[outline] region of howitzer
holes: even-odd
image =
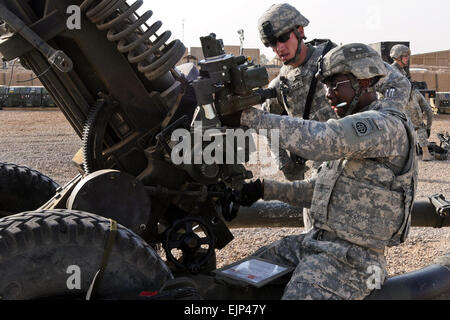
[[[201,38],[202,45],[206,59],[199,63],[200,69],[200,77],[192,83],[197,97],[198,102],[202,107],[210,119],[218,118],[215,108],[222,115],[226,116],[241,111],[250,106],[260,104],[268,99],[276,97],[276,91],[273,89],[257,89],[268,85],[268,75],[267,71],[264,67],[256,66],[249,62],[247,58],[243,56],[235,57],[224,52],[222,42],[216,39],[216,35],[212,34],[210,36]]]
[[[83,289],[96,284],[97,274],[106,272],[100,290],[104,297],[128,289],[159,287],[172,276],[154,250],[162,245],[169,265],[176,275],[207,274],[216,267],[215,250],[224,249],[234,238],[229,228],[241,211],[232,191],[252,175],[242,164],[226,165],[199,163],[174,164],[170,157],[178,141],[172,141],[172,134],[180,129],[194,136],[196,127],[192,125],[199,121],[204,129],[213,128],[224,131],[219,114],[226,110],[232,113],[275,96],[275,91],[262,89],[268,82],[267,72],[244,57],[235,57],[224,53],[223,44],[212,35],[201,38],[205,59],[199,63],[200,71],[192,65],[175,66],[185,53],[185,46],[177,39],[169,43],[170,31],[159,33],[162,23],[147,24],[153,12],[137,13],[144,1],[138,0],[130,4],[121,0],[42,0],[22,1],[0,0],[0,19],[6,21],[8,33],[0,40],[0,51],[6,60],[20,58],[21,64],[35,72],[82,141],[82,173],[56,191],[56,195],[35,212],[4,218],[0,236],[8,234],[9,224],[19,229],[11,237],[20,237],[32,227],[29,240],[20,249],[28,253],[18,262],[16,251],[10,258],[9,251],[2,252],[0,290],[4,298],[38,298],[66,295],[66,266],[81,264],[89,283],[83,283]],[[81,28],[68,30],[66,8],[78,4],[81,14]],[[49,283],[28,280],[40,278],[41,274],[48,274]],[[193,141],[192,150],[205,147],[203,141],[197,144]],[[48,265],[47,254],[60,262]],[[107,266],[98,258],[110,257]],[[34,283],[33,290],[26,290],[29,283]],[[200,284],[209,283],[196,277]],[[32,266],[30,270],[15,271]]]
[[[90,212],[114,219],[135,232],[153,245],[163,244],[169,257],[177,267],[197,272],[207,265],[215,249],[223,249],[234,238],[224,220],[232,221],[240,206],[233,202],[233,189],[252,175],[242,164],[226,165],[188,163],[176,166],[171,162],[171,152],[175,142],[170,139],[174,130],[183,129],[193,135],[195,129],[193,123],[200,122],[205,130],[212,127],[221,130],[226,130],[211,113],[222,106],[241,108],[261,103],[273,95],[274,91],[260,89],[269,83],[266,69],[255,65],[245,57],[226,55],[221,41],[212,36],[202,38],[205,60],[200,62],[200,73],[193,65],[175,66],[185,53],[185,46],[178,40],[168,43],[171,33],[167,31],[160,34],[161,21],[147,24],[153,13],[149,10],[140,16],[137,12],[144,2],[139,0],[130,5],[123,1],[59,1],[54,0],[21,2],[0,0],[1,18],[12,32],[4,36],[0,44],[0,51],[6,60],[19,58],[22,64],[36,73],[82,141],[83,172],[59,191],[42,209],[69,209]],[[207,253],[197,244],[188,248],[179,243],[173,248],[168,244],[169,239],[177,238],[179,224],[188,224],[208,230]],[[81,28],[69,30],[67,26],[67,7],[78,4],[81,14]],[[183,257],[177,259],[170,253],[172,249],[180,249]],[[204,143],[193,145],[192,150],[203,147]]]

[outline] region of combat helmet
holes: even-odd
[[[360,43],[353,43],[334,48],[328,53],[324,57],[320,62],[319,70],[317,74],[317,78],[322,81],[336,74],[353,74],[356,79],[371,79],[377,77],[382,77],[386,76],[388,72],[380,55],[371,47]]]
[[[282,4],[272,5],[261,17],[258,22],[258,25],[261,39],[265,46],[269,47],[273,40],[286,33],[300,26],[305,27],[309,25],[309,20],[302,15],[298,10],[289,4]]]
[[[293,31],[298,39],[298,49],[295,58],[288,61],[284,64],[288,64],[297,59],[301,51],[301,43],[303,38],[298,31],[297,28],[301,26],[306,28],[309,24],[309,20],[300,13],[296,8],[289,4],[285,3],[283,4],[272,5],[261,17],[258,22],[258,27],[261,40],[266,47],[268,47],[276,43],[279,37],[288,32]]]
[[[359,43],[353,43],[334,48],[319,61],[319,70],[316,76],[321,82],[326,82],[328,78],[338,74],[354,75],[350,79],[351,84],[356,93],[354,100],[348,110],[347,114],[351,114],[355,109],[363,92],[358,80],[380,78],[386,76],[388,72],[384,62],[381,57],[374,49],[367,45]],[[366,91],[374,91],[375,81],[371,88]]]
[[[394,46],[393,46],[390,53],[390,57],[395,60],[400,59],[401,56],[410,56],[411,54],[411,49],[404,45],[399,44]]]

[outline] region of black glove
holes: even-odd
[[[293,160],[289,161],[287,165],[284,166],[281,170],[287,180],[292,182],[295,181],[300,181],[305,179],[305,174],[309,169],[309,167],[305,165],[298,163],[294,162]]]
[[[429,139],[431,136],[431,129],[427,129],[427,135]]]
[[[239,128],[241,125],[241,120],[242,112],[244,112],[244,110],[242,110],[226,116],[221,116],[220,118],[220,122],[222,122],[222,125],[232,128]]]
[[[240,121],[242,114],[243,111],[241,111],[225,116],[221,116],[220,118],[222,125],[233,128],[237,128],[241,126]]]
[[[255,181],[250,183],[244,184],[243,188],[242,188],[240,196],[241,196],[240,203],[242,206],[246,207],[250,207],[258,201],[264,198],[264,186],[262,181],[258,179],[258,180]]]

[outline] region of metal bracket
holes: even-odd
[[[450,202],[446,200],[444,196],[440,194],[437,194],[430,197],[430,201],[434,206],[436,208],[436,212],[439,216],[443,218],[447,218],[450,217]]]
[[[3,0],[0,0],[0,6],[1,18],[12,28],[36,49],[39,51],[47,58],[48,62],[62,72],[66,73],[71,71],[73,68],[73,63],[71,59],[63,52],[59,50],[54,49],[29,27],[18,17],[6,7]]]

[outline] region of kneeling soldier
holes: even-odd
[[[253,182],[244,186],[241,196],[245,205],[250,206],[260,199],[282,201],[297,207],[309,207],[314,229],[308,233],[286,238],[261,249],[254,255],[274,262],[295,267],[293,275],[285,290],[283,299],[291,300],[312,299],[364,299],[376,288],[383,284],[387,276],[384,252],[387,246],[395,246],[405,241],[408,236],[417,177],[417,164],[414,128],[403,113],[378,101],[374,88],[380,78],[386,75],[386,68],[380,56],[371,48],[363,44],[350,44],[333,49],[324,57],[317,76],[327,87],[327,97],[339,119],[332,119],[325,123],[275,115],[253,108],[234,115],[239,118],[242,126],[257,129],[279,129],[281,146],[295,154],[316,161],[326,162],[321,166],[318,176],[310,180],[287,183],[266,180]]]

